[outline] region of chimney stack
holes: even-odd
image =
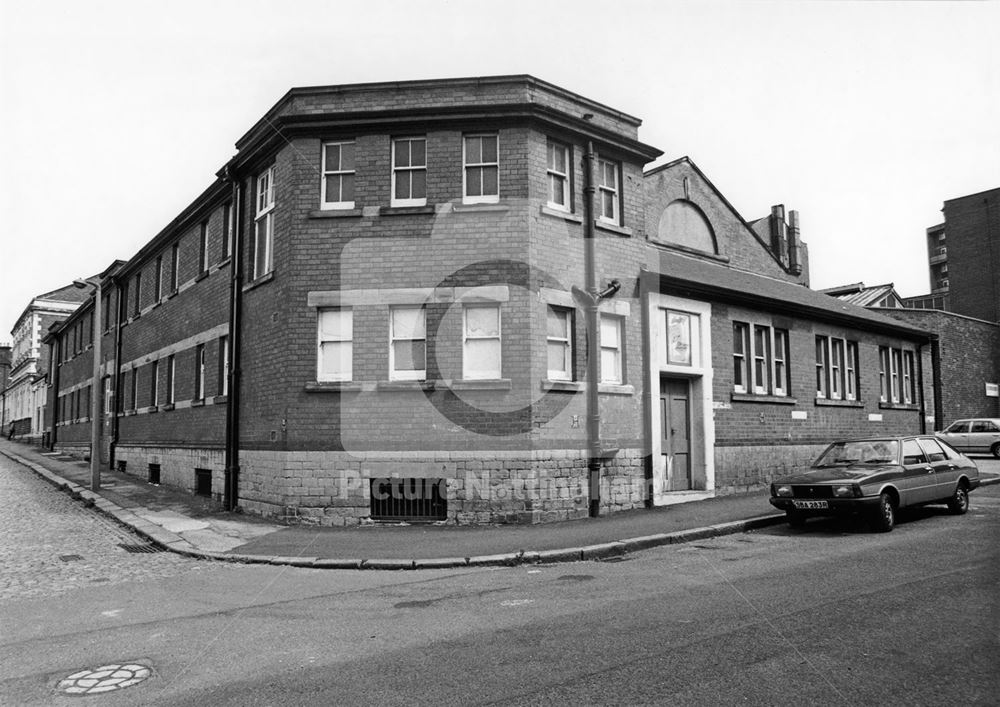
[[[799,215],[797,211],[791,210],[789,214],[788,264],[790,271],[796,276],[801,275],[803,270],[802,257],[802,248],[800,232]]]
[[[785,218],[785,212],[784,205],[777,205],[772,206],[770,222],[771,250],[783,265],[788,265],[788,242]]]

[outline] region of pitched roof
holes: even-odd
[[[894,302],[894,306],[902,306],[901,299],[894,289],[894,284],[890,283],[874,286],[865,286],[863,282],[817,290],[823,293],[862,307],[868,307],[879,306],[888,297]]]
[[[929,340],[933,335],[927,331],[910,326],[889,317],[795,283],[770,278],[666,250],[651,248],[646,267],[659,282],[653,286],[665,286],[672,290],[711,299],[771,309],[777,312],[820,320],[864,330],[900,336],[911,339]]]

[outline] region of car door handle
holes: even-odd
[[[934,471],[933,467],[925,467],[925,471],[928,473],[933,473]]]

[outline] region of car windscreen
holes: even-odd
[[[813,466],[818,467],[840,466],[851,464],[876,464],[897,463],[899,448],[898,442],[894,440],[868,440],[866,441],[854,441],[834,443],[817,459]]]

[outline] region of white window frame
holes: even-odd
[[[195,352],[196,357],[195,364],[195,391],[194,400],[204,400],[206,391],[205,388],[205,345],[201,344],[196,347]]]
[[[274,235],[273,220],[275,204],[274,191],[274,182],[275,168],[273,165],[257,176],[256,208],[254,234],[254,257],[252,265],[252,279],[255,280],[273,271],[273,245]]]
[[[150,377],[151,379],[150,404],[153,408],[159,404],[159,360],[151,361],[151,370]]]
[[[167,385],[166,396],[167,394],[166,404],[174,404],[176,401],[175,395],[176,387],[176,360],[174,355],[167,356]]]
[[[624,318],[616,315],[610,315],[601,313],[599,320],[600,376],[600,384],[624,385],[624,359],[623,340]],[[615,362],[614,370],[608,371],[604,365],[605,352],[613,352]],[[614,325],[615,339],[609,341],[605,335],[606,330],[604,324],[611,321]]]
[[[209,269],[210,256],[209,249],[209,244],[210,240],[209,236],[208,221],[206,220],[199,225],[200,231],[199,235],[200,239],[200,253],[199,251],[200,264],[199,273],[206,273]]]
[[[390,205],[394,207],[423,206],[427,203],[426,195],[427,185],[427,142],[426,136],[413,135],[393,138],[391,142],[391,192]],[[424,196],[417,198],[396,198],[397,175],[404,173],[410,174],[419,171],[424,172]],[[412,165],[412,151],[409,144],[415,141],[421,141],[424,145],[424,160],[422,165]],[[408,155],[410,164],[401,167],[396,164],[397,151],[399,144],[403,142],[407,143]],[[412,180],[410,180],[410,192],[412,196]]]
[[[831,398],[835,400],[840,400],[843,396],[843,379],[844,369],[845,343],[843,339],[830,337],[830,388]]]
[[[356,140],[338,140],[321,143],[321,210],[338,210],[355,208],[355,200],[329,200],[327,192],[328,177],[340,177],[340,192],[339,196],[343,196],[343,180],[349,176],[352,181],[352,192],[356,169],[343,169],[343,146],[351,145],[356,157]],[[327,164],[327,147],[338,146],[339,164],[334,168]]]
[[[219,395],[225,396],[228,395],[229,381],[229,369],[230,365],[229,358],[229,336],[226,334],[219,338],[221,379],[219,387]]]
[[[390,306],[389,329],[389,368],[390,380],[426,380],[426,355],[427,351],[426,330],[426,308],[422,305]],[[396,370],[394,344],[398,341],[424,341],[424,349],[425,368],[414,370]],[[419,310],[423,326],[424,337],[419,338],[397,338],[394,329],[393,312],[402,310]]]
[[[497,380],[502,378],[502,313],[499,303],[477,303],[463,305],[463,380]],[[472,357],[468,353],[469,342],[483,342],[486,341],[495,341],[498,366],[494,369],[472,369],[471,364]],[[476,336],[469,333],[468,318],[470,310],[491,310],[496,313],[497,329],[496,334],[482,335]]]
[[[598,187],[598,199],[599,221],[616,225],[621,225],[621,166],[619,162],[598,157],[597,163],[598,167],[597,183]],[[605,214],[605,199],[610,195],[613,213],[609,216]],[[607,183],[606,176],[606,167],[610,167],[613,171],[612,183]]]
[[[913,402],[915,393],[914,378],[914,358],[913,351],[902,351],[902,385],[901,398],[905,404],[910,404]]]
[[[891,392],[891,401],[894,403],[899,403],[901,399],[900,390],[900,382],[902,363],[902,350],[894,348],[890,350],[890,370]]]
[[[846,378],[845,385],[845,399],[851,401],[857,401],[859,396],[858,385],[859,349],[859,342],[847,340],[845,343],[845,374]]]
[[[317,309],[317,382],[341,382],[353,380],[353,309],[349,307],[333,307]],[[346,357],[346,365],[340,372],[324,372],[323,367],[323,345],[328,343],[349,344],[350,355]],[[324,336],[322,321],[324,312],[338,312],[346,318],[347,328],[349,332],[348,336]]]
[[[551,305],[546,306],[546,354],[547,376],[549,380],[573,380],[574,376],[573,363],[573,309]],[[548,330],[548,319],[552,314],[564,321],[566,333],[565,337],[553,336]],[[563,369],[553,369],[549,367],[549,349],[555,347],[562,347]]]
[[[547,143],[546,156],[546,169],[548,193],[547,206],[553,209],[563,211],[568,213],[572,212],[573,198],[571,186],[572,154],[570,146],[554,140],[549,139]],[[564,157],[565,171],[561,172],[553,165],[553,154],[557,151],[562,151]],[[561,186],[565,203],[560,204],[554,200],[554,186],[557,184]]]
[[[498,132],[490,133],[474,133],[463,135],[463,204],[499,203],[500,186],[499,154],[500,150]],[[483,170],[490,167],[495,167],[497,172],[496,194],[469,195],[469,171],[473,169]],[[496,147],[496,162],[470,162],[468,158],[468,146],[469,140],[482,140],[486,138],[494,138]],[[480,187],[484,186],[483,181],[480,177]]]
[[[759,395],[768,395],[771,390],[770,382],[771,372],[771,361],[772,335],[770,326],[754,324],[751,340],[752,352],[752,363],[753,393]],[[762,352],[758,348],[758,330],[764,333],[759,340],[764,349]]]
[[[747,322],[733,321],[734,391],[735,393],[748,393],[748,384],[751,379],[749,361],[749,353],[750,347],[749,338],[750,326]],[[743,383],[737,383],[735,372],[738,366]],[[738,352],[736,344],[738,340],[741,348]]]
[[[773,386],[772,391],[775,396],[787,396],[788,392],[790,344],[789,339],[790,335],[787,329],[772,328],[772,343],[771,347],[772,357],[772,378]]]

